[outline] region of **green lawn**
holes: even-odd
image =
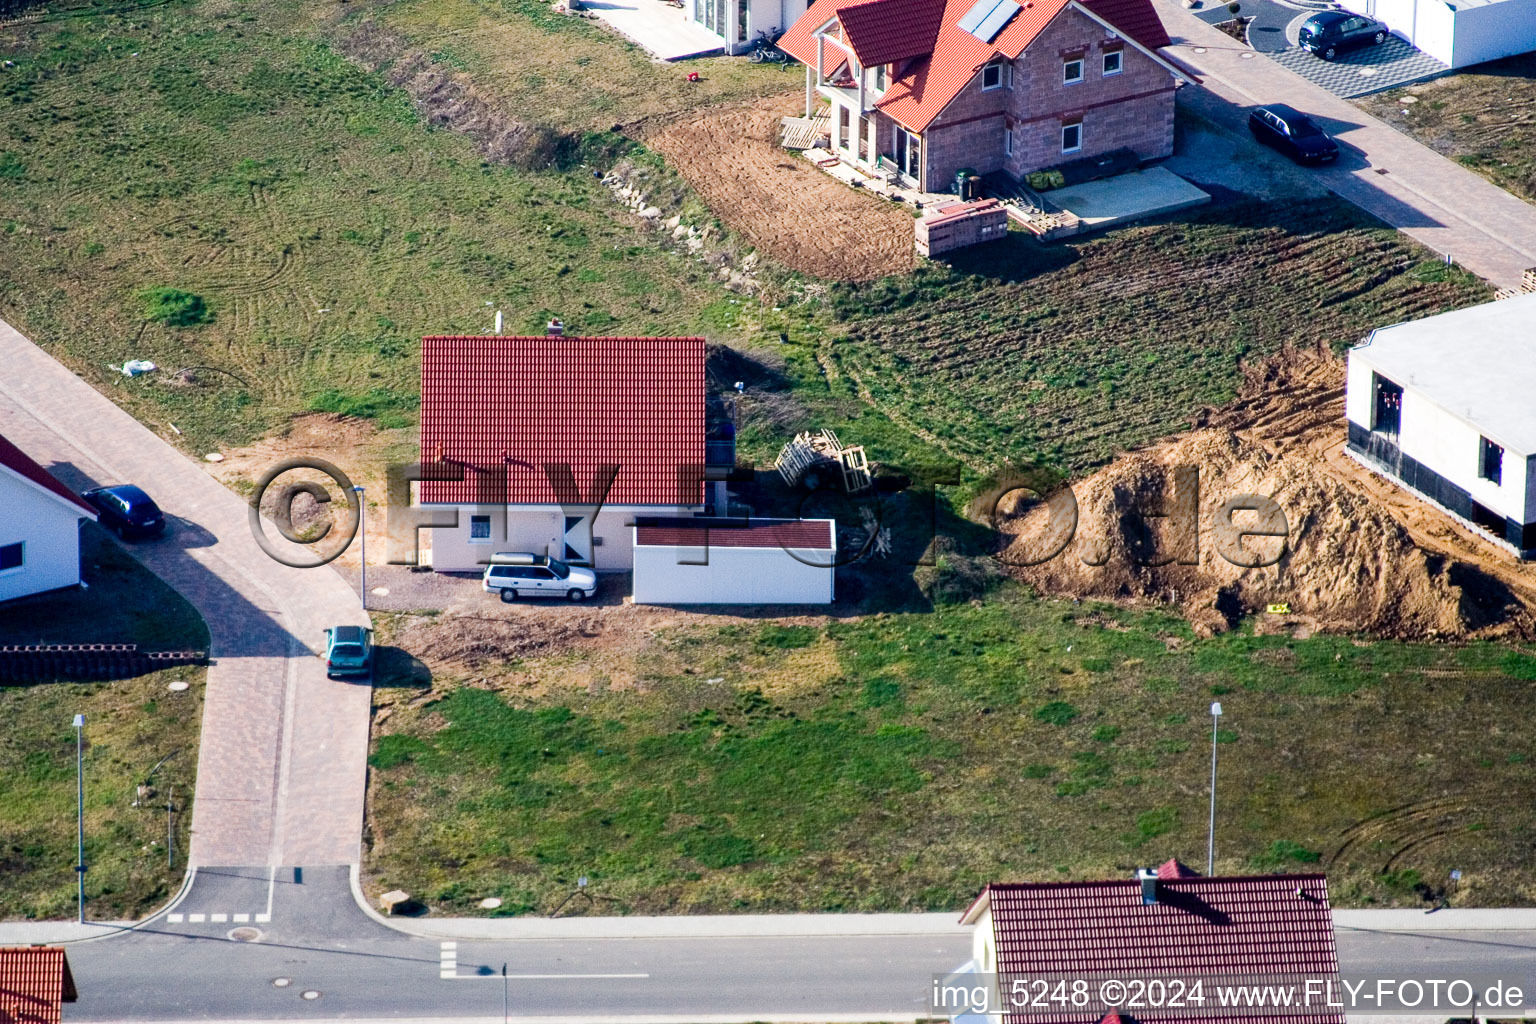
[[[1536,739],[1526,714],[1536,659],[1490,646],[1418,646],[1319,636],[1302,641],[1241,632],[1200,640],[1177,617],[1034,599],[1009,585],[985,603],[942,605],[930,614],[884,614],[821,625],[695,625],[665,630],[632,658],[594,649],[466,672],[438,665],[431,695],[398,701],[374,741],[371,797],[370,884],[420,894],[437,913],[474,913],[481,897],[502,897],[501,913],[549,913],[585,874],[605,913],[956,909],[988,880],[1116,877],[1175,855],[1203,867],[1211,698],[1224,701],[1218,871],[1329,870],[1336,905],[1413,905],[1454,866],[1465,872],[1458,903],[1515,906],[1536,898],[1524,865],[1533,827]]]
[[[263,1],[203,0],[0,29],[0,53],[16,64],[0,75],[0,313],[162,434],[173,421],[196,452],[249,440],[308,408],[373,416],[386,426],[413,421],[418,397],[418,339],[424,333],[487,332],[499,307],[510,331],[540,329],[550,316],[562,315],[571,331],[674,334],[703,329],[702,310],[722,297],[703,267],[662,250],[616,206],[588,169],[521,171],[485,164],[469,138],[422,122],[404,91],[339,56],[329,42],[349,29],[317,17],[333,8]],[[189,366],[213,366],[188,385],[168,373],[129,382],[108,367],[132,357],[150,358],[170,372]],[[167,317],[162,288],[202,298],[201,314]]]
[[[5,781],[0,807],[0,919],[72,917],[75,913],[76,780],[74,714],[86,715],[84,756],[87,914],[93,920],[132,919],[147,913],[174,893],[185,870],[206,669],[185,665],[128,680],[97,683],[52,682],[0,686],[0,775]],[[0,644],[135,642],[147,650],[207,649],[208,633],[200,617],[188,603],[92,526],[83,533],[83,562],[90,589],[61,591],[12,602],[0,609]],[[167,801],[172,802],[177,859],[167,864]],[[175,679],[192,684],[185,692],[170,692],[167,687]],[[139,807],[137,786],[147,781],[151,789]]]

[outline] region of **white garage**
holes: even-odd
[[[638,518],[633,528],[633,600],[639,604],[689,605],[700,604],[830,604],[835,598],[836,527],[835,520],[797,520],[708,517],[666,518]]]

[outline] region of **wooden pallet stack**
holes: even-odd
[[[1007,211],[997,199],[989,198],[965,202],[957,201],[940,204],[915,222],[915,244],[919,254],[927,257],[985,242],[1005,238],[1008,228]]]
[[[800,433],[782,449],[774,465],[785,484],[792,487],[803,485],[814,489],[830,477],[837,482],[845,493],[858,493],[872,486],[872,478],[864,448],[860,446],[845,447],[831,429],[825,428],[819,431]]]

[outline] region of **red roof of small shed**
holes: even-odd
[[[40,487],[66,500],[77,507],[84,514],[95,520],[97,513],[77,495],[38,463],[5,437],[0,435],[0,464]]]
[[[636,545],[643,546],[761,548],[779,548],[787,550],[830,550],[834,548],[833,522],[829,520],[728,520],[700,517],[695,519],[641,520],[636,525]]]
[[[61,1003],[77,1001],[77,993],[64,949],[59,947],[0,948],[0,1020],[22,1024],[61,1024]]]

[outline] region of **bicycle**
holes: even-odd
[[[776,46],[773,41],[769,39],[766,33],[759,33],[749,54],[750,61],[755,64],[768,63],[776,63],[787,67],[790,61],[790,57]]]

